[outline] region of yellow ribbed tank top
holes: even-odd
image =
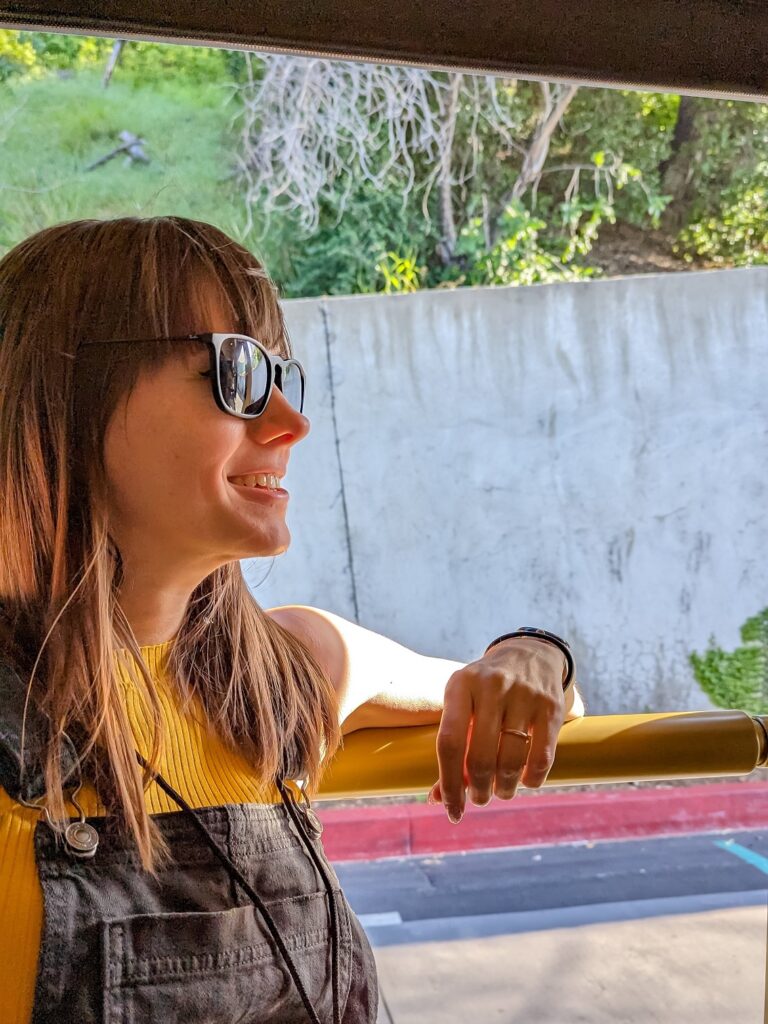
[[[15,801],[0,787],[0,970],[0,1023],[5,1024],[30,1024],[43,917],[43,901],[34,858],[33,831],[42,814]],[[198,703],[183,713],[165,671],[171,641],[139,648],[155,684],[162,707],[163,722],[167,739],[159,767],[161,775],[194,807],[215,806],[230,803],[275,803],[281,801],[277,788],[260,784],[246,760],[226,746],[203,726],[204,716]],[[150,715],[145,703],[125,670],[117,668],[138,750],[146,757],[150,749]],[[181,810],[153,781],[144,795],[149,814]],[[92,786],[84,784],[77,798],[87,816],[106,813]]]

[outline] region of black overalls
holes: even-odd
[[[203,840],[189,815],[181,811],[152,815],[172,850],[174,862],[154,879],[142,870],[133,840],[119,835],[110,817],[86,817],[98,834],[98,848],[90,859],[77,856],[42,816],[35,829],[35,857],[45,905],[32,1024],[304,1024],[310,1019],[295,984],[257,908]],[[337,991],[339,1018],[345,1024],[376,1024],[378,996],[375,962],[365,934],[345,898],[318,838],[299,829],[284,805],[244,803],[205,808],[194,811],[217,844],[267,906],[322,1024],[333,1024],[330,941],[330,901],[323,878],[306,845],[310,841],[333,892],[338,943]],[[44,795],[43,777],[33,752],[41,734],[34,707],[27,708],[24,784],[20,789],[20,737],[25,688],[16,672],[0,658],[0,784],[13,799],[35,802]],[[65,776],[75,761],[66,746],[63,751]]]

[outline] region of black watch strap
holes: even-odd
[[[563,682],[563,692],[566,692],[573,683],[575,676],[575,664],[569,645],[564,639],[553,633],[543,629],[534,627],[521,627],[516,630],[498,637],[491,642],[486,649],[485,654],[494,646],[504,640],[519,637],[530,637],[547,642],[560,649],[566,658],[567,668],[566,678]]]

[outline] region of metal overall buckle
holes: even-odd
[[[77,770],[77,784],[68,799],[64,790],[64,796],[75,806],[80,816],[80,821],[71,822],[63,829],[52,820],[48,807],[42,802],[28,802],[19,792],[18,801],[33,809],[44,812],[47,823],[54,833],[63,833],[68,852],[73,856],[79,859],[90,859],[94,857],[99,843],[98,831],[86,821],[86,816],[81,806],[76,799],[83,783],[80,767],[80,762],[75,745],[67,734],[63,732],[62,737],[69,743],[74,753],[74,759]],[[23,778],[23,766],[21,775]]]
[[[90,859],[94,857],[99,843],[98,831],[86,821],[86,815],[76,798],[82,786],[82,781],[79,781],[76,787],[72,792],[68,799],[76,808],[80,816],[80,820],[69,824],[63,830],[64,839],[71,854],[80,859]],[[31,808],[43,811],[49,827],[56,833],[61,832],[61,827],[56,825],[51,817],[48,807],[43,803],[27,801],[19,794],[19,802]]]

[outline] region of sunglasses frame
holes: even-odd
[[[284,359],[268,352],[264,345],[252,337],[232,332],[210,332],[176,336],[167,336],[154,338],[89,340],[81,341],[78,347],[99,344],[134,344],[167,341],[173,342],[200,341],[208,345],[209,350],[211,377],[211,388],[216,405],[221,411],[241,419],[251,420],[260,417],[266,409],[275,383],[282,394],[282,383],[285,368],[294,364],[298,369],[301,382],[301,398],[298,412],[302,414],[304,406],[306,376],[302,364],[294,358]],[[236,412],[225,404],[221,388],[220,370],[221,360],[220,354],[224,340],[233,338],[243,340],[255,345],[262,352],[267,366],[268,378],[263,408],[257,413],[248,414]]]

